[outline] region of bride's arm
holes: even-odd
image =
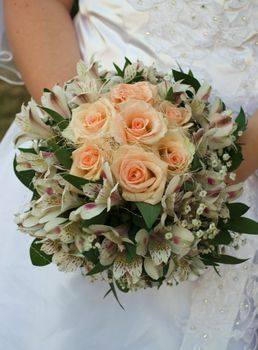
[[[5,18],[9,43],[14,56],[17,67],[21,74],[31,95],[39,101],[43,87],[50,88],[56,83],[62,83],[75,75],[76,64],[80,58],[80,54],[75,31],[72,20],[70,16],[70,11],[73,4],[73,0],[4,0],[4,6]]]
[[[244,160],[241,165],[237,171],[237,175],[236,182],[243,181],[257,169],[258,169],[258,109],[253,117],[249,120],[247,129],[241,138],[239,142],[244,144],[243,148],[243,152]]]

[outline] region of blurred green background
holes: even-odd
[[[0,140],[2,139],[5,133],[15,117],[15,114],[20,111],[22,103],[29,101],[29,94],[24,86],[16,86],[8,84],[0,80]]]

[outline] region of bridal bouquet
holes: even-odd
[[[57,85],[51,90],[45,89],[39,106],[32,99],[27,106],[23,106],[16,120],[21,129],[15,141],[19,151],[14,162],[14,168],[17,176],[34,194],[24,213],[17,215],[16,219],[19,229],[35,237],[30,249],[30,257],[34,265],[41,266],[53,263],[62,271],[73,271],[79,268],[87,275],[94,279],[105,279],[116,297],[116,287],[124,292],[155,286],[159,287],[164,283],[171,285],[200,275],[207,266],[213,266],[216,271],[219,264],[236,264],[245,260],[227,254],[228,246],[238,248],[245,241],[241,233],[258,234],[258,224],[250,219],[242,217],[249,208],[244,204],[235,202],[242,192],[242,184],[228,185],[235,177],[234,171],[242,161],[241,146],[237,141],[247,126],[243,109],[234,121],[233,114],[218,97],[210,101],[211,86],[200,84],[191,71],[187,74],[181,70],[165,75],[159,74],[154,67],[147,67],[141,62],[131,63],[127,58],[124,67],[120,68],[115,64],[116,72],[100,72],[96,64],[87,67],[82,61],[78,65],[78,75],[62,87]],[[25,142],[26,148],[20,147]]]

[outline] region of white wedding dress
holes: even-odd
[[[237,253],[242,257],[250,258],[247,262],[238,266],[221,267],[221,278],[211,268],[197,281],[185,282],[175,287],[162,287],[158,292],[156,289],[118,295],[126,311],[121,309],[111,295],[103,299],[108,286],[101,282],[92,284],[78,273],[60,273],[53,264],[39,269],[31,265],[29,255],[30,237],[18,232],[13,221],[14,212],[24,210],[24,205],[30,198],[30,194],[16,179],[12,172],[12,160],[14,153],[12,142],[16,127],[12,126],[0,145],[0,232],[1,236],[0,253],[0,350],[101,350],[258,350],[258,236],[248,236],[248,243]],[[218,93],[235,112],[242,106],[251,115],[258,107],[258,0],[96,0],[80,0],[80,13],[74,19],[83,58],[88,62],[93,54],[105,68],[111,68],[113,61],[121,65],[125,56],[132,60],[141,59],[147,64],[154,62],[164,71],[177,67],[177,61],[185,71],[191,68],[198,78],[208,81],[214,88],[214,94]],[[257,220],[258,204],[257,190],[258,186],[257,176],[253,175],[246,183],[244,200],[252,206],[248,214]]]

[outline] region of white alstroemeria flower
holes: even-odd
[[[177,193],[179,191],[184,179],[182,176],[177,175],[172,178],[167,187],[164,195],[162,198],[161,203],[163,208],[163,212],[161,216],[161,225],[163,226],[165,225],[165,221],[168,215],[177,219],[174,209]]]
[[[82,186],[82,190],[85,196],[86,196],[91,199],[95,200],[97,197],[99,193],[102,188],[102,185],[98,183],[88,183]]]
[[[211,86],[205,83],[206,84],[201,85],[196,94],[194,97],[196,99],[200,101],[208,101],[212,89]]]
[[[221,113],[223,110],[223,104],[222,100],[218,97],[215,97],[213,104],[211,105],[209,114],[208,119],[210,119],[212,115],[219,113]]]
[[[40,250],[42,250],[45,254],[50,255],[54,254],[60,251],[60,244],[56,241],[50,240],[52,239],[48,239],[38,243],[42,243]]]
[[[94,102],[99,98],[99,93],[102,85],[102,81],[99,77],[98,70],[98,64],[92,61],[89,65],[86,65],[84,61],[80,61],[77,65],[77,72],[78,76],[65,84],[65,92],[70,106],[78,105],[77,106],[83,103]]]
[[[57,252],[55,252],[52,258],[52,262],[55,263],[60,271],[68,272],[72,272],[83,266],[85,262],[85,259],[81,257],[77,256],[74,255],[61,249]]]
[[[140,229],[137,233],[135,237],[136,243],[136,254],[143,257],[144,267],[147,274],[152,278],[156,280],[162,276],[163,264],[167,263],[171,255],[172,250],[171,249],[171,243],[165,239],[161,233],[154,233],[150,234],[144,229]],[[150,255],[150,257],[147,256]]]
[[[108,162],[104,162],[103,167],[103,186],[98,195],[95,201],[95,203],[100,204],[106,204],[108,212],[111,208],[111,206],[122,204],[123,200],[119,193],[118,188],[118,183],[115,183],[113,179],[112,173],[109,165]]]
[[[44,224],[56,218],[61,214],[65,212],[70,209],[78,207],[81,203],[81,199],[79,198],[77,194],[71,193],[58,186],[57,182],[51,179],[49,180],[39,179],[35,182],[35,186],[40,196],[40,198],[31,202],[31,207],[23,221],[22,226],[29,228],[33,226],[38,223],[40,224]]]
[[[143,229],[142,229],[138,231],[135,237],[136,245],[136,253],[137,255],[146,256],[148,250],[148,246],[150,235],[147,230]]]
[[[78,248],[76,243],[78,243],[78,247],[80,242],[81,243],[80,239],[85,236],[85,235],[81,228],[79,224],[74,222],[70,222],[65,218],[56,218],[47,223],[44,227],[44,229],[46,232],[46,237],[52,240],[60,240],[60,242],[68,244],[69,243],[75,242],[76,247]],[[82,252],[86,249],[83,250],[77,249]]]
[[[152,279],[157,280],[161,277],[162,277],[163,271],[163,266],[161,265],[155,265],[155,264],[151,258],[146,257],[144,260],[144,268],[146,272]]]
[[[108,162],[104,162],[103,167],[103,186],[99,192],[95,201],[95,202],[85,204],[70,214],[70,221],[77,221],[81,219],[88,220],[102,213],[105,209],[110,210],[112,206],[117,205],[122,203],[123,201],[118,191],[118,183],[115,184],[113,178]]]
[[[16,124],[20,127],[22,131],[18,133],[14,141],[15,145],[18,146],[26,141],[33,139],[48,139],[54,136],[54,134],[50,127],[46,125],[43,121],[43,113],[37,105],[33,99],[28,104],[28,106],[22,105],[21,112],[17,114],[15,120]]]
[[[107,206],[104,204],[97,204],[93,202],[94,203],[88,203],[81,206],[74,211],[73,210],[70,214],[69,220],[74,221],[84,220],[88,220],[100,214],[105,210]]]
[[[41,98],[42,106],[50,109],[55,111],[60,114],[63,118],[67,119],[69,118],[71,113],[70,112],[68,105],[68,103],[64,89],[58,85],[55,85],[52,89],[51,91],[45,91],[42,96]]]
[[[129,275],[131,277],[132,283],[132,284],[136,284],[139,280],[141,276],[142,272],[142,257],[138,256],[136,256],[132,262],[129,262],[125,254],[126,253],[120,253],[116,258],[113,265],[113,275],[114,279],[118,280],[125,276],[125,275]]]
[[[94,56],[92,56],[89,63],[87,63],[82,60],[80,60],[77,64],[76,68],[78,77],[86,81],[89,79],[99,79],[99,72],[100,64],[95,60]]]
[[[220,113],[216,113],[209,116],[210,123],[209,130],[205,132],[203,137],[203,141],[206,142],[209,149],[215,150],[222,149],[233,144],[232,137],[231,137],[234,130],[234,124],[232,116],[232,111],[227,110]]]
[[[189,253],[190,250],[194,240],[194,236],[192,232],[185,228],[181,226],[176,224],[171,227],[170,230],[172,234],[172,236],[171,240],[169,240],[171,244],[171,251],[180,257],[182,257]]]
[[[136,243],[137,243],[136,252],[139,255],[146,257],[148,252],[155,265],[159,265],[162,263],[167,263],[169,258],[171,254],[171,243],[164,239],[163,234],[159,232],[157,233],[149,233],[144,229],[140,229],[137,233],[135,237]]]
[[[141,276],[142,268],[142,258],[138,256],[131,262],[129,262],[125,254],[125,249],[124,242],[134,244],[128,237],[128,228],[125,226],[121,226],[114,228],[109,226],[103,225],[91,225],[84,231],[88,234],[92,234],[96,236],[103,236],[105,237],[99,249],[100,254],[99,259],[101,264],[105,266],[111,265],[113,262],[113,275],[115,279],[119,279],[128,273],[131,276],[133,284],[137,282]]]
[[[101,86],[100,93],[105,94],[105,93],[109,93],[111,89],[115,86],[124,82],[123,78],[119,76],[106,76],[107,81]]]
[[[167,240],[151,239],[150,239],[148,248],[151,258],[155,265],[159,265],[163,263],[166,264],[168,261],[171,255],[172,249],[171,251],[171,246]]]
[[[48,165],[46,161],[38,154],[24,152],[20,152],[16,157],[17,164],[16,169],[18,172],[22,171],[31,170],[35,170],[36,172],[43,173],[47,171],[48,169]]]
[[[41,152],[41,150],[38,154],[25,152],[20,152],[16,157],[17,164],[16,169],[18,172],[23,171],[29,170],[33,170],[40,173],[45,173],[49,174],[50,168],[50,167],[54,165],[56,161],[56,159],[53,153],[47,152]]]
[[[134,244],[128,237],[128,228],[122,225],[115,228],[105,225],[90,225],[89,227],[83,230],[88,234],[97,236],[104,236],[105,238],[102,243],[100,250],[100,261],[102,265],[108,265],[112,263],[116,257],[118,253],[124,251],[125,247],[124,246],[124,242]]]
[[[206,104],[204,101],[193,99],[191,103],[192,114],[193,118],[194,119],[200,124],[202,128],[206,128],[207,124],[208,126],[208,121],[205,116]]]
[[[37,219],[33,217],[32,218],[31,211],[29,211],[24,213],[15,215],[15,222],[17,225],[20,231],[28,234],[34,237],[42,238],[46,236],[45,235],[44,224],[39,224]],[[29,221],[30,225],[25,224]],[[34,219],[33,221],[30,219]]]
[[[116,258],[119,252],[117,244],[110,240],[106,238],[102,241],[100,251],[100,257],[99,255],[100,262],[103,266],[107,266],[112,264]]]
[[[175,281],[180,282],[178,281],[193,280],[191,281],[196,280],[196,278],[203,274],[206,268],[207,268],[201,260],[197,257],[196,257],[191,258],[175,259],[171,258],[169,263],[169,267],[165,277],[168,282],[172,283]]]
[[[188,92],[188,91],[193,93],[194,95],[195,91],[194,88],[189,85],[185,84],[182,83],[182,80],[176,82],[172,84],[173,88],[173,92],[176,93],[180,93],[180,92],[184,93]],[[189,98],[186,99],[189,101]]]
[[[162,100],[164,100],[168,92],[172,87],[172,85],[170,81],[164,80],[163,81],[158,84],[157,83],[157,88],[158,94]]]
[[[236,184],[229,186],[228,185],[225,189],[225,191],[227,198],[228,202],[231,202],[235,200],[240,197],[243,192],[243,182]]]

